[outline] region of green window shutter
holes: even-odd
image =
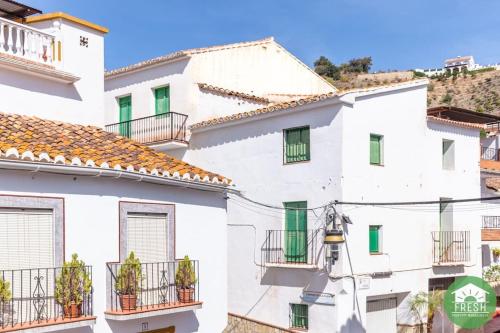
[[[302,128],[289,129],[285,130],[285,159],[286,163],[290,163],[310,160],[310,131],[309,127],[304,127]]]
[[[308,306],[305,304],[291,304],[291,326],[294,328],[298,328],[307,329],[308,327]]]
[[[285,208],[285,230],[284,234],[285,240],[285,247],[284,251],[287,262],[303,263],[307,262],[307,249],[307,202],[290,202],[284,204]]]
[[[169,87],[161,87],[163,88],[159,88],[155,89],[155,113],[156,115],[163,114],[170,112],[170,104]]]
[[[132,133],[131,132],[131,124],[130,120],[132,120],[132,108],[131,104],[132,100],[130,95],[119,98],[119,122],[121,123],[119,129],[119,134],[126,137],[130,137]]]
[[[381,136],[371,134],[370,137],[370,163],[373,164],[381,164]]]
[[[379,243],[379,233],[380,227],[378,226],[369,226],[369,249],[370,253],[378,253],[380,252]]]

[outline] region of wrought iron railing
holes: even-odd
[[[453,263],[462,263],[470,261],[470,231],[436,231],[432,232],[433,248],[433,262],[438,264]]]
[[[2,331],[18,330],[31,325],[48,323],[55,324],[70,319],[92,316],[93,312],[92,269],[90,265],[83,268],[66,267],[12,270],[0,270],[0,283],[3,287],[0,291],[0,327]],[[88,283],[84,286],[83,274],[86,278]]]
[[[266,264],[301,264],[314,265],[317,251],[320,245],[318,243],[318,234],[321,230],[267,230],[265,241],[261,248],[263,259]]]
[[[498,149],[483,147],[481,147],[481,159],[486,160],[488,160],[499,161],[499,158]]]
[[[482,228],[485,229],[500,229],[500,216],[482,216]]]
[[[150,116],[122,122],[108,125],[105,126],[105,130],[109,132],[130,138],[141,143],[148,144],[160,143],[170,141],[187,142],[186,135],[187,121],[188,115],[172,112]]]
[[[199,302],[199,262],[195,260],[190,261],[190,273],[187,274],[195,281],[188,288],[184,288],[176,283],[176,276],[181,269],[186,268],[186,262],[178,261],[134,264],[108,263],[108,295],[107,308],[110,313],[138,312],[159,309],[164,309],[171,306],[188,305]]]

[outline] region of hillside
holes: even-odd
[[[429,86],[428,101],[428,105],[431,107],[442,105],[449,105],[469,109],[474,111],[492,113],[500,115],[500,70],[480,73],[464,76],[460,75],[454,80],[450,77],[446,79],[432,79]]]

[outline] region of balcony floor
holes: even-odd
[[[96,316],[83,316],[76,318],[63,318],[51,319],[47,321],[45,320],[38,322],[19,324],[13,326],[9,326],[4,328],[0,328],[0,333],[9,332],[16,332],[37,333],[59,331],[71,329],[86,326],[90,326],[95,324]]]
[[[174,303],[163,304],[157,305],[143,306],[139,307],[135,310],[123,310],[105,311],[105,318],[107,319],[121,321],[128,320],[151,317],[187,311],[190,311],[202,308],[202,302],[196,302],[184,303],[176,302]]]

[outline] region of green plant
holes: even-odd
[[[415,295],[410,299],[409,304],[410,312],[414,314],[417,318],[420,324],[423,325],[423,317],[422,313],[426,313],[427,321],[427,332],[432,332],[433,320],[436,313],[442,308],[444,292],[440,290],[434,290],[428,293],[422,292]]]
[[[186,255],[183,260],[178,263],[178,267],[177,269],[175,278],[176,286],[181,289],[188,289],[192,287],[196,282],[196,277],[194,269],[194,266],[187,255]]]
[[[56,279],[55,294],[55,298],[58,303],[64,306],[68,306],[72,303],[79,305],[83,302],[83,297],[91,292],[92,284],[84,262],[82,260],[78,260],[78,255],[73,253],[71,262],[65,262],[58,277]]]
[[[136,295],[139,290],[140,292],[140,284],[142,280],[142,270],[141,263],[139,259],[135,257],[135,253],[132,251],[121,266],[118,272],[115,287],[116,290],[119,295]]]
[[[10,283],[0,278],[0,303],[10,302],[11,298]]]
[[[484,270],[483,275],[483,279],[490,282],[500,281],[500,265],[492,265],[490,266]]]
[[[493,255],[497,257],[499,257],[500,255],[500,248],[493,248],[492,251]]]

